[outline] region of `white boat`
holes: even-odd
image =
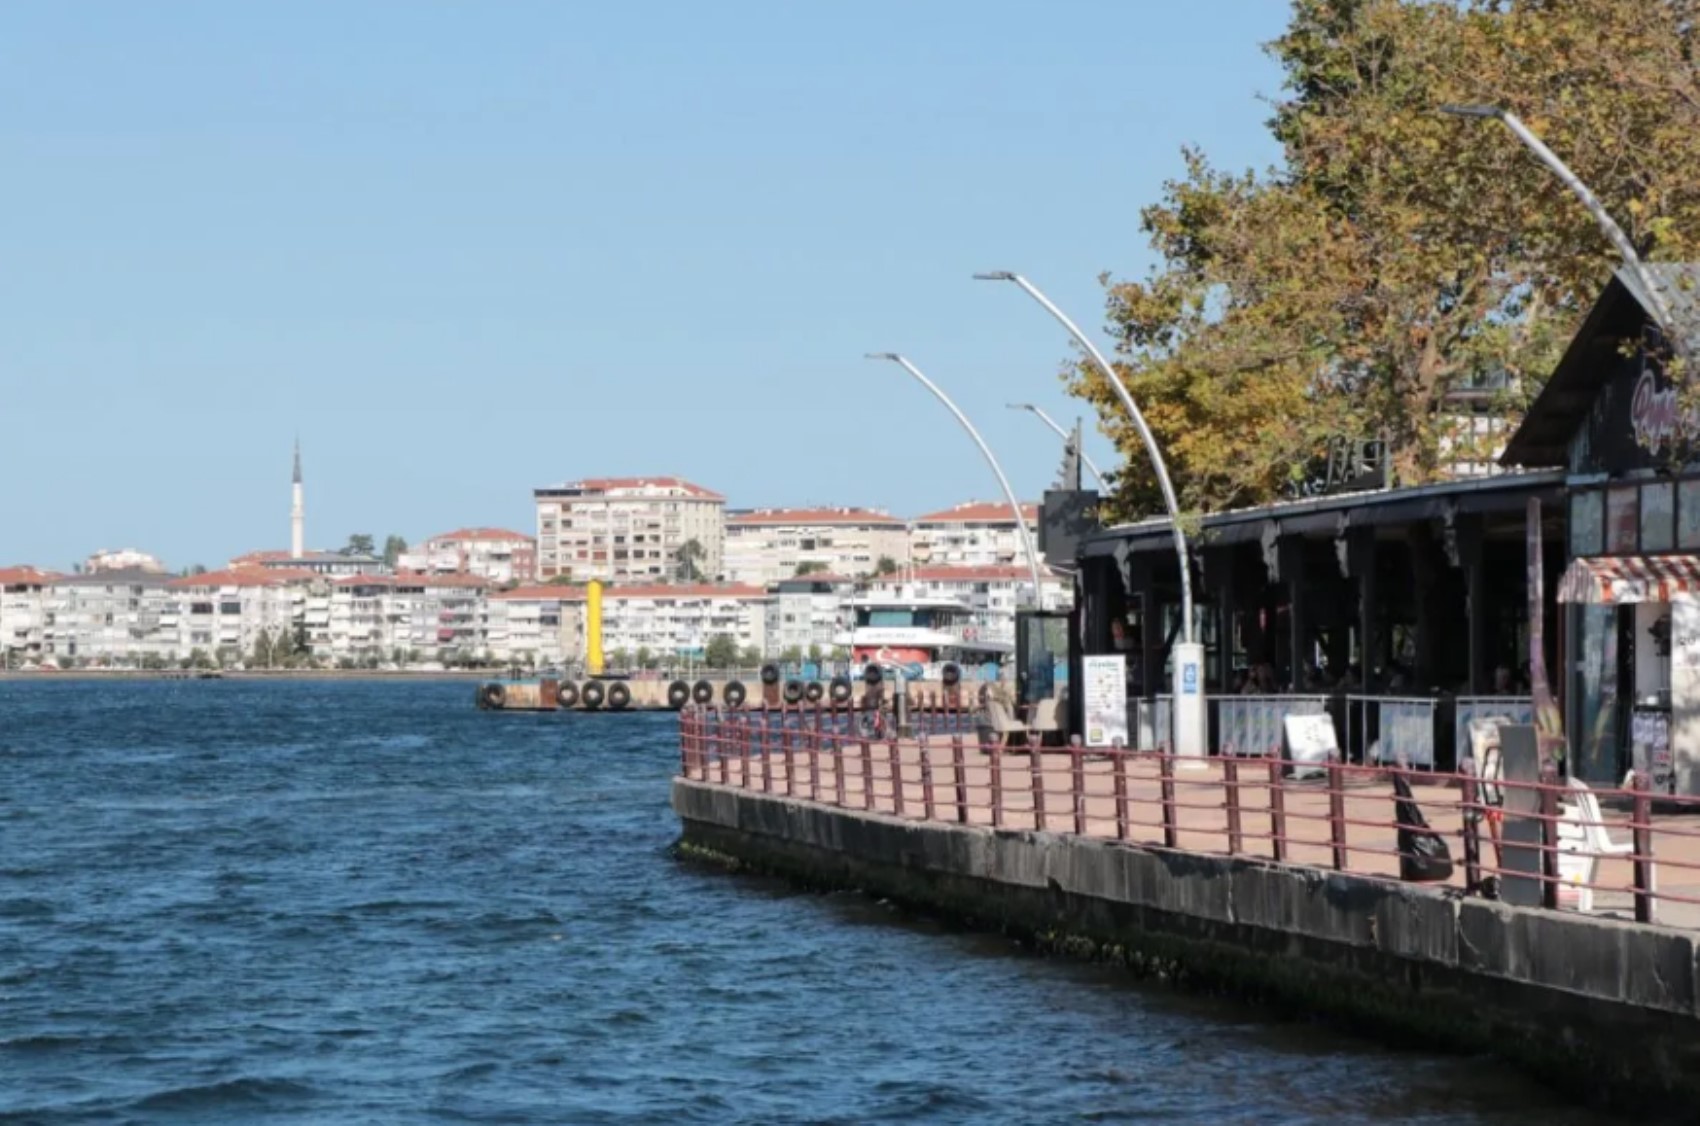
[[[847,627],[833,637],[833,643],[850,651],[853,664],[875,663],[900,667],[911,678],[934,678],[945,663],[954,663],[965,669],[1001,664],[1014,651],[1012,643],[986,638],[973,608],[951,599],[874,594],[854,597],[843,604]]]

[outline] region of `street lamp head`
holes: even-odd
[[[1500,118],[1504,116],[1504,110],[1496,106],[1486,105],[1443,105],[1439,108],[1441,113],[1460,117],[1483,118]]]
[[[891,352],[872,352],[865,354],[865,358],[872,360],[882,360],[886,361],[897,362],[900,358],[899,354]]]
[[[1035,404],[1029,403],[1009,403],[1005,405],[1008,409],[1030,411],[1034,411],[1037,409]]]
[[[992,271],[973,274],[974,280],[1009,281],[1015,280],[1016,276],[1013,272],[1007,271]]]

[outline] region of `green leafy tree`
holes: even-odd
[[[577,585],[571,575],[563,574],[559,574],[548,578],[543,585],[558,586],[572,586]]]
[[[739,663],[746,667],[753,667],[762,663],[762,652],[758,647],[748,646],[742,649],[739,654]]]
[[[1489,103],[1514,111],[1591,186],[1644,253],[1658,260],[1691,260],[1700,249],[1700,58],[1693,0],[1294,0],[1290,25],[1269,49],[1285,72],[1285,91],[1270,122],[1284,161],[1266,172],[1223,170],[1198,151],[1186,151],[1184,172],[1141,217],[1159,264],[1142,280],[1108,280],[1108,319],[1123,376],[1165,452],[1184,507],[1198,509],[1257,503],[1308,488],[1335,437],[1385,438],[1397,480],[1416,484],[1445,474],[1452,458],[1472,453],[1462,427],[1461,394],[1486,394],[1510,421],[1534,394],[1619,260],[1591,218],[1555,177],[1497,123],[1438,114],[1447,103]],[[1107,515],[1134,518],[1159,508],[1142,445],[1112,391],[1094,370],[1078,365],[1068,379],[1072,390],[1098,407],[1103,427],[1126,457]]]
[[[896,574],[898,570],[898,563],[891,556],[880,556],[875,565],[875,575],[886,576]]]
[[[803,659],[803,651],[800,646],[794,645],[786,648],[779,654],[779,659],[782,663],[795,664],[801,663]]]
[[[630,653],[623,648],[618,648],[608,654],[608,664],[611,669],[624,670],[630,668]]]
[[[646,645],[636,650],[635,661],[637,668],[646,670],[654,668],[657,663],[654,653]]]
[[[824,562],[816,561],[803,561],[798,564],[794,577],[801,578],[814,574],[826,573],[828,569]]]
[[[808,647],[807,654],[807,659],[812,663],[819,663],[823,658],[823,651],[821,645],[817,643],[813,643]]]
[[[299,620],[294,623],[291,645],[295,657],[305,659],[311,656],[311,643],[304,620]]]
[[[369,556],[375,554],[374,537],[370,534],[361,533],[350,535],[347,543],[342,550],[342,554],[351,556],[360,555]]]
[[[712,668],[721,669],[730,668],[736,665],[738,658],[738,648],[735,638],[727,634],[716,634],[710,637],[705,647],[704,663]]]
[[[382,554],[385,566],[393,570],[396,566],[400,555],[408,551],[408,543],[404,538],[398,535],[392,534],[386,537]]]
[[[676,553],[676,571],[679,582],[698,582],[704,578],[702,565],[706,557],[706,552],[701,543],[694,536],[681,544]]]

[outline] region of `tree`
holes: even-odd
[[[386,537],[382,554],[385,566],[391,570],[395,569],[400,555],[408,551],[408,542],[399,535],[391,534]]]
[[[558,574],[545,580],[544,585],[559,586],[571,586],[576,585],[572,576],[565,574]]]
[[[630,668],[630,654],[623,648],[619,648],[612,651],[608,656],[608,664],[611,669],[624,670]]]
[[[706,556],[706,551],[698,540],[693,537],[681,544],[676,553],[676,569],[678,580],[682,582],[691,582],[700,581],[704,576],[701,565]]]
[[[899,566],[891,556],[880,556],[875,565],[875,575],[886,576],[896,574]]]
[[[746,646],[739,652],[739,664],[750,668],[758,665],[762,662],[762,651],[755,646]]]
[[[820,643],[811,643],[807,651],[807,658],[809,662],[818,664],[823,659],[823,651]]]
[[[637,649],[635,657],[636,668],[648,670],[655,667],[657,662],[651,649],[646,646],[642,646]]]
[[[247,664],[252,668],[270,668],[276,662],[278,645],[267,631],[262,629],[256,634]]]
[[[715,634],[709,638],[705,648],[704,663],[712,668],[721,669],[730,668],[736,665],[738,658],[738,649],[735,638],[727,634]]]
[[[795,577],[800,578],[813,574],[827,572],[828,568],[824,562],[814,561],[803,561],[796,567]]]
[[[783,650],[779,656],[780,663],[797,664],[802,663],[803,657],[803,652],[801,647],[796,645],[792,645]]]
[[[372,556],[375,552],[374,540],[371,534],[360,533],[350,535],[347,543],[342,550],[342,554],[352,556],[359,555]]]
[[[1467,449],[1457,395],[1484,391],[1510,420],[1530,400],[1618,261],[1591,218],[1550,172],[1496,123],[1442,116],[1436,108],[1447,103],[1494,103],[1517,113],[1592,186],[1635,243],[1655,258],[1689,260],[1700,245],[1700,41],[1692,0],[1297,0],[1288,29],[1269,49],[1285,70],[1286,92],[1269,125],[1284,151],[1284,165],[1263,173],[1223,171],[1198,151],[1185,152],[1185,172],[1141,218],[1160,263],[1144,281],[1107,281],[1109,322],[1124,377],[1164,450],[1185,508],[1214,508],[1260,502],[1310,489],[1332,439],[1384,438],[1399,483],[1433,480]],[[1143,447],[1110,389],[1094,370],[1075,366],[1070,389],[1093,403],[1127,461],[1107,515],[1134,518],[1158,508]]]
[[[310,658],[312,650],[310,641],[304,621],[298,619],[293,626],[292,648],[294,657],[304,659]]]

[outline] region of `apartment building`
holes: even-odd
[[[722,633],[733,638],[740,650],[752,648],[765,653],[768,647],[766,635],[768,592],[759,587],[717,584],[713,585],[657,585],[608,588],[603,595],[603,646],[606,653],[624,652],[633,658],[643,648],[662,660],[688,657],[701,659],[711,638]]]
[[[1026,559],[1018,525],[1008,503],[971,501],[952,508],[917,517],[910,524],[910,562],[919,567],[999,566],[1025,563]],[[1036,546],[1037,538],[1038,505],[1022,504],[1023,517]]]
[[[308,588],[317,578],[308,570],[282,571],[254,569],[213,572],[170,580],[160,619],[164,647],[157,655],[167,660],[180,660],[199,651],[223,664],[249,661],[263,635],[272,645],[292,645]]]
[[[580,582],[596,579],[615,582],[652,583],[713,578],[721,574],[724,536],[724,497],[678,477],[649,478],[599,478],[534,489],[537,522],[536,575],[543,580],[562,576]]]
[[[878,580],[872,585],[873,592],[909,597],[948,598],[974,609],[981,640],[1013,644],[1015,636],[1015,612],[1033,581],[1027,565],[1001,566],[921,567],[904,574]],[[1072,585],[1047,568],[1041,571],[1042,603],[1046,609],[1067,609],[1072,603]]]
[[[425,574],[469,574],[498,585],[531,583],[536,576],[536,541],[530,535],[498,528],[474,527],[460,529],[432,537],[401,554],[397,562],[397,570]]]
[[[584,618],[585,594],[582,588],[556,586],[527,586],[492,593],[488,597],[488,625],[487,644],[492,657],[503,662],[544,667],[582,662],[584,652]]]
[[[27,566],[0,568],[0,666],[12,667],[19,663],[38,660],[42,653],[43,631],[43,605],[47,587],[59,576]]]
[[[332,581],[328,607],[325,655],[337,660],[389,661],[397,654],[418,654],[426,659],[483,655],[487,650],[486,580],[470,575],[367,574],[342,577]]]
[[[163,626],[171,596],[170,577],[157,571],[132,568],[56,577],[44,590],[42,602],[41,655],[58,663],[138,663],[149,658],[170,659],[177,646],[176,630]]]
[[[804,577],[781,580],[769,587],[770,597],[766,605],[766,647],[768,656],[778,656],[794,649],[807,655],[813,646],[818,646],[822,654],[831,654],[833,647],[833,637],[846,626],[843,605],[853,594],[855,582],[846,576],[818,573]]]
[[[903,520],[881,511],[862,508],[757,509],[727,516],[723,565],[727,582],[764,585],[795,577],[802,568],[852,576],[874,574],[882,558],[899,567],[908,561],[909,529]]]

